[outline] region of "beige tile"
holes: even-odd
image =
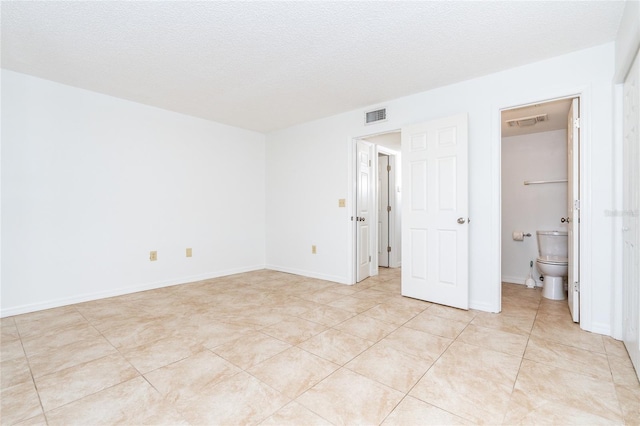
[[[447,348],[454,340],[433,335],[406,327],[400,327],[381,341],[400,351],[420,357],[430,362],[435,361]]]
[[[235,365],[243,369],[246,369],[263,361],[289,348],[291,345],[260,332],[254,332],[244,336],[239,339],[217,347],[213,349],[214,352]]]
[[[303,319],[295,317],[290,317],[276,324],[261,329],[262,332],[278,339],[294,345],[303,342],[327,329],[327,326]]]
[[[184,425],[188,424],[176,410],[164,402],[160,394],[143,378],[139,376],[135,378],[93,394],[58,408],[47,413],[48,426],[65,425],[136,424],[152,424],[156,425],[167,424]]]
[[[200,344],[189,339],[178,337],[170,337],[151,342],[134,348],[121,351],[124,356],[139,372],[143,374],[177,361],[181,360],[201,351],[204,349]]]
[[[22,339],[22,341],[25,353],[30,357],[43,352],[49,352],[58,348],[78,341],[100,339],[101,335],[96,329],[86,322],[72,324],[56,330],[55,333],[40,335],[34,335]]]
[[[241,371],[239,368],[208,350],[204,350],[179,361],[145,374],[145,378],[169,401],[173,402],[179,410],[183,410],[190,401],[199,396],[202,390],[237,374]]]
[[[22,357],[10,359],[0,363],[0,384],[2,389],[8,388],[24,382],[32,382],[31,372],[26,357],[22,356]]]
[[[505,419],[505,423],[511,424],[522,423],[532,423],[543,420],[545,423],[566,422],[574,424],[592,424],[608,422],[622,423],[622,416],[614,385],[611,381],[600,380],[573,372],[541,364],[525,359],[522,364]]]
[[[440,317],[469,323],[473,320],[478,313],[478,311],[472,310],[464,310],[437,304],[434,304],[428,308],[429,312]]]
[[[528,336],[477,326],[470,324],[459,336],[457,340],[469,344],[504,353],[521,357],[524,353],[527,345]]]
[[[131,379],[140,374],[119,354],[114,354],[43,376],[35,379],[41,402],[45,411],[49,411],[68,403]]]
[[[301,294],[297,297],[310,301],[322,304],[327,304],[337,300],[345,296],[344,293],[335,292],[330,289],[326,290],[323,289],[318,291],[309,293]]]
[[[353,424],[380,424],[400,401],[404,395],[400,392],[346,369],[342,368],[300,396],[296,401],[317,414],[334,424],[344,425]]]
[[[23,343],[19,340],[0,340],[0,360],[3,361],[24,357],[25,355],[22,344]]]
[[[610,356],[608,359],[610,368],[614,383],[618,385],[623,385],[631,388],[640,386],[635,370],[631,361],[628,357],[623,358],[614,356]]]
[[[338,369],[340,366],[296,347],[292,347],[269,359],[247,370],[250,374],[289,397],[293,399]]]
[[[501,422],[506,409],[517,374],[521,358],[455,341],[427,372],[409,394],[414,397],[473,422],[495,424]]]
[[[388,303],[382,303],[378,305],[362,313],[362,314],[390,324],[401,325],[405,323],[417,315],[423,309],[409,308],[398,304]]]
[[[413,387],[432,364],[432,361],[396,349],[384,341],[382,341],[373,346],[345,365],[345,367],[359,374],[386,385],[399,391],[406,393]]]
[[[472,424],[472,423],[439,408],[410,396],[406,396],[402,401],[386,419],[382,424],[390,426],[395,425],[399,426],[412,425],[457,425]]]
[[[618,400],[620,404],[625,422],[628,425],[640,425],[640,386],[629,387],[617,385],[615,387]]]
[[[606,352],[608,356],[614,356],[624,358],[628,358],[629,356],[623,341],[617,340],[611,337],[607,336],[603,336],[603,341]]]
[[[450,339],[454,339],[467,327],[468,323],[467,321],[459,321],[442,317],[434,314],[430,309],[427,309],[406,323],[405,326],[413,329],[422,331],[433,335],[445,337]]]
[[[74,306],[66,306],[64,307],[51,309],[20,315],[14,317],[16,325],[22,339],[26,339],[31,337],[55,334],[58,330],[87,323],[87,321],[77,310]]]
[[[20,339],[20,337],[13,317],[4,318],[0,319],[0,342],[8,342],[18,340]]]
[[[46,418],[45,418],[44,414],[40,414],[36,416],[31,418],[14,424],[13,426],[47,426]]]
[[[350,334],[334,329],[329,329],[298,345],[298,347],[339,365],[343,365],[365,350],[374,343]]]
[[[361,313],[377,305],[379,303],[374,300],[357,298],[353,296],[346,296],[327,304],[330,306],[341,309],[351,312],[357,313]]]
[[[204,324],[200,324],[195,321],[188,326],[184,327],[177,331],[176,335],[192,339],[198,342],[203,346],[209,349],[212,349],[224,344],[231,342],[240,338],[245,335],[250,334],[254,332],[253,327],[243,326],[215,321]]]
[[[335,326],[334,328],[364,339],[373,342],[375,342],[383,338],[396,329],[397,329],[397,325],[386,323],[363,314],[360,314],[349,319]]]
[[[114,346],[119,349],[127,350],[165,338],[174,337],[178,331],[171,330],[164,321],[160,320],[146,321],[141,321],[129,322],[125,322],[121,324],[102,331],[102,335]]]
[[[294,401],[279,410],[260,424],[262,426],[297,426],[301,425],[310,426],[330,426],[331,423]]]
[[[102,337],[96,337],[94,338],[84,339],[79,341],[55,348],[47,352],[41,352],[29,357],[29,361],[33,376],[38,377],[58,371],[80,364],[117,353],[116,349]]]
[[[356,315],[356,313],[329,306],[322,306],[309,311],[304,314],[305,319],[331,327],[336,325]]]
[[[535,336],[548,340],[553,340],[563,344],[595,352],[605,353],[604,345],[602,336],[597,334],[581,330],[579,324],[574,323],[565,319],[561,319],[556,316],[543,316],[537,315],[531,335]]]
[[[531,311],[531,312],[519,310],[511,313],[507,313],[504,311],[498,314],[497,313],[479,312],[470,324],[478,326],[494,329],[517,334],[529,335],[533,327],[536,315],[536,311]]]
[[[245,372],[241,372],[232,377],[214,385],[209,386],[201,390],[200,396],[192,400],[183,411],[185,417],[192,425],[227,425],[256,424],[269,417],[285,405],[290,402],[290,399]]]
[[[34,386],[33,381],[29,381],[12,386],[7,388],[3,388],[0,392],[0,424],[5,425],[10,425],[25,420],[29,419],[42,414],[42,410],[37,392]]]
[[[530,337],[524,356],[524,358],[543,364],[562,369],[606,380],[611,380],[611,373],[609,367],[609,363],[606,355],[581,349],[538,337]]]

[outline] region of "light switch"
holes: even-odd
[[[338,201],[339,207],[346,207],[346,199],[339,199]]]

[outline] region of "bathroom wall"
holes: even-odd
[[[529,261],[534,260],[534,278],[540,287],[539,272],[536,268],[535,260],[538,254],[535,230],[566,230],[566,225],[559,220],[567,215],[567,183],[558,183],[531,185],[524,185],[524,181],[567,179],[566,129],[519,136],[502,138],[502,281],[519,284],[524,284],[529,272]],[[513,241],[512,231],[521,231],[531,233],[532,237],[525,237],[524,241]]]

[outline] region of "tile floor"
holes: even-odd
[[[271,271],[258,271],[96,301],[1,319],[1,425],[177,424],[266,425],[366,424],[405,425],[448,424],[640,424],[640,386],[622,342],[580,330],[570,319],[566,303],[543,300],[540,291],[509,284],[503,285],[503,312],[499,314],[459,310],[401,297],[399,270],[381,269],[381,274],[352,287]]]

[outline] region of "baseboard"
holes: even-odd
[[[166,287],[221,277],[241,273],[265,269],[265,265],[257,265],[201,274],[182,277],[174,279],[141,284],[128,287],[124,287],[100,292],[90,293],[59,299],[7,308],[0,310],[0,318],[23,314],[37,311],[61,307],[96,300],[113,297]]]
[[[502,277],[501,278],[502,282],[507,283],[521,285],[525,285],[525,282],[528,277],[529,276],[522,278],[523,277],[504,276]],[[542,287],[543,285],[544,284],[540,281],[536,280],[535,279],[536,287]]]
[[[265,265],[265,269],[288,273],[306,277],[324,280],[338,283],[343,284],[352,284],[344,277],[340,277],[331,275],[321,274],[315,272],[286,267],[270,264]]]

